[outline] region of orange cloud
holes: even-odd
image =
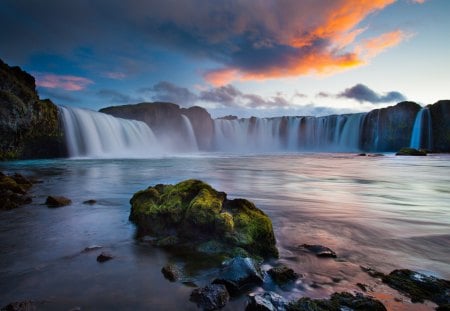
[[[36,85],[41,87],[48,88],[58,88],[70,91],[77,91],[85,89],[89,84],[93,84],[93,81],[82,77],[67,75],[45,74],[38,73],[35,74],[36,78]]]
[[[222,69],[212,70],[204,74],[204,77],[206,81],[213,85],[217,87],[223,86],[234,80],[240,79],[239,70],[235,69],[224,68]]]
[[[410,36],[406,34],[400,30],[395,31],[383,34],[375,38],[370,39],[363,41],[361,45],[356,48],[359,53],[370,59],[374,57],[383,51],[389,48],[399,44],[404,39]]]

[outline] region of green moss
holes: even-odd
[[[137,192],[130,201],[132,206],[130,215],[130,219],[136,223],[140,234],[152,234],[158,236],[164,236],[175,232],[182,244],[190,244],[202,251],[210,252],[211,249],[217,248],[216,253],[229,253],[237,247],[255,256],[272,257],[277,257],[278,253],[275,244],[275,239],[271,222],[268,216],[254,206],[251,202],[241,199],[227,200],[225,193],[217,191],[202,181],[190,179],[174,185],[159,185]]]
[[[427,155],[425,151],[422,150],[418,150],[413,148],[405,147],[406,148],[401,148],[396,154],[396,155],[407,156],[425,156]]]

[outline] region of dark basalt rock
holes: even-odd
[[[153,244],[163,246],[187,246],[193,249],[208,250],[216,248],[214,251],[231,257],[238,253],[243,253],[242,248],[252,256],[271,257],[278,257],[278,252],[275,246],[275,238],[271,222],[268,216],[248,201],[243,199],[228,200],[225,193],[216,191],[209,185],[198,180],[187,180],[174,185],[159,185],[137,192],[130,201],[132,206],[130,216],[130,220],[136,223],[138,228],[138,237],[149,234],[158,237]]]
[[[218,277],[213,281],[213,284],[221,284],[225,285],[230,295],[234,296],[239,294],[245,289],[256,285],[260,285],[263,283],[263,279],[261,275],[259,270],[252,259],[248,258],[236,257],[224,263],[224,266],[219,273]]]
[[[32,202],[31,197],[27,195],[27,190],[31,189],[32,183],[28,179],[23,176],[19,174],[15,174],[11,176],[8,176],[0,172],[0,196],[3,200],[0,200],[0,210],[7,210],[16,208],[22,205],[28,204]]]
[[[360,266],[361,270],[365,272],[372,277],[376,278],[380,278],[380,279],[384,277],[385,275],[385,274],[374,269],[369,267]]]
[[[363,311],[386,311],[386,309],[381,302],[369,296],[365,296],[361,294],[352,295],[352,294],[345,292],[340,293],[335,293],[328,299],[319,299],[315,300],[310,298],[302,298],[294,302],[292,302],[287,306],[286,310],[291,311],[340,311],[344,310]]]
[[[261,294],[249,295],[249,299],[245,311],[285,311],[288,304],[288,301],[281,296],[273,292],[265,292]]]
[[[114,258],[115,257],[111,254],[106,252],[102,252],[97,258],[97,262],[98,262],[102,263],[110,260]]]
[[[280,266],[275,267],[268,270],[268,273],[271,277],[275,283],[282,285],[290,282],[294,282],[299,276],[294,270],[284,265],[280,265]]]
[[[93,199],[91,199],[84,201],[83,204],[88,205],[93,205],[97,203],[97,201]]]
[[[198,307],[204,310],[215,310],[224,307],[229,300],[229,293],[224,285],[216,284],[212,284],[201,288],[194,289],[191,294],[190,300],[196,303]]]
[[[335,252],[329,248],[321,245],[313,245],[307,244],[304,244],[300,245],[300,248],[303,248],[315,254],[316,256],[321,257],[336,258],[337,256]]]
[[[426,151],[422,150],[414,149],[415,148],[404,147],[406,148],[401,148],[396,154],[396,156],[425,156],[427,155]]]
[[[48,207],[53,208],[66,206],[71,204],[72,202],[71,200],[65,197],[61,196],[48,196],[45,203]]]
[[[440,100],[434,104],[429,106],[432,122],[432,142],[433,140],[432,148],[434,151],[441,152],[450,152],[450,100]]]
[[[385,275],[382,280],[391,287],[405,294],[410,297],[412,302],[422,302],[425,300],[430,300],[443,307],[450,305],[450,281],[448,280],[440,279],[432,276],[428,276],[408,269],[393,270],[389,275]]]
[[[161,270],[161,271],[165,278],[172,282],[174,282],[178,280],[181,276],[182,274],[180,270],[176,265],[172,264],[166,264]]]

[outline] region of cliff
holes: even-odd
[[[171,137],[172,142],[179,146],[184,144],[187,140],[186,126],[183,122],[182,115],[186,116],[189,120],[191,124],[196,137],[198,146],[200,150],[209,150],[212,143],[214,132],[213,121],[209,113],[203,108],[195,106],[188,108],[181,108],[177,105],[172,103],[157,102],[151,103],[142,103],[134,105],[113,106],[101,109],[100,112],[108,114],[117,117],[142,121],[149,125],[157,137],[163,137],[167,133],[178,133],[177,137]]]
[[[58,111],[57,106],[53,104],[50,100],[40,100],[36,90],[35,79],[30,75],[18,67],[11,67],[0,60],[0,160],[56,157],[64,155],[64,149],[63,136],[59,126]]]

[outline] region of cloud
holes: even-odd
[[[207,90],[200,93],[199,100],[209,102],[218,103],[227,106],[233,106],[237,104],[236,100],[237,101],[243,94],[232,85],[224,86]]]
[[[102,75],[107,78],[117,80],[122,80],[126,78],[127,76],[126,74],[122,72],[118,72],[108,71],[109,72],[104,72]]]
[[[392,32],[364,41],[357,39],[370,28],[359,25],[369,16],[390,6],[396,0],[341,0],[337,1],[323,0],[306,1],[292,0],[277,1],[219,0],[215,1],[191,0],[142,1],[138,0],[122,1],[96,0],[95,5],[89,0],[66,1],[47,0],[33,7],[27,0],[2,0],[0,4],[0,38],[8,43],[1,47],[6,59],[27,58],[31,55],[51,51],[56,54],[73,55],[82,47],[90,47],[97,55],[94,59],[80,58],[94,63],[103,58],[116,59],[123,57],[135,60],[140,66],[150,62],[155,54],[148,53],[155,48],[168,49],[192,58],[206,60],[216,65],[204,74],[204,78],[214,86],[222,86],[236,80],[254,80],[315,74],[331,74],[366,64],[377,54],[405,39],[401,32]]]
[[[156,101],[163,101],[175,103],[184,106],[192,104],[197,100],[197,95],[192,92],[186,88],[178,86],[172,83],[165,81],[161,81],[151,87],[147,88],[141,88],[138,92],[145,93],[149,93],[152,95],[152,99]]]
[[[36,85],[43,88],[62,89],[68,91],[79,91],[85,89],[89,85],[95,83],[91,80],[83,77],[74,76],[70,75],[60,75],[44,73],[34,73],[36,80]]]
[[[144,101],[144,99],[138,97],[138,98],[127,95],[119,92],[115,90],[107,89],[103,89],[97,92],[97,96],[98,96],[112,103],[121,104],[127,104],[140,102]]]
[[[383,94],[376,93],[376,92],[366,86],[362,84],[358,84],[348,89],[337,95],[337,97],[353,99],[362,102],[369,102],[374,104],[394,102],[398,102],[406,100],[405,96],[399,92],[393,91]]]
[[[318,93],[317,92],[316,97],[321,98],[328,98],[333,96],[333,95],[327,92],[324,92],[322,91]]]

